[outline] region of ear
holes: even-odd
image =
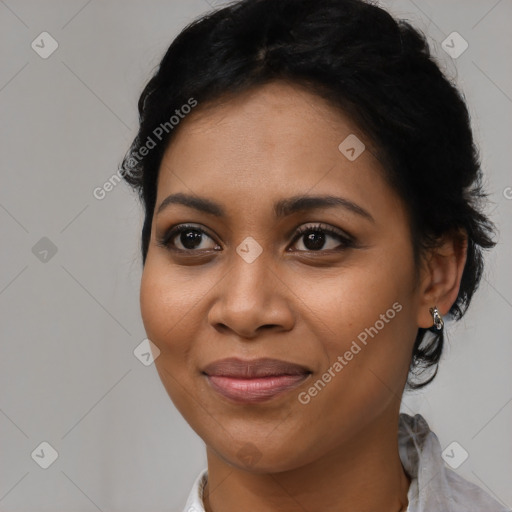
[[[417,321],[419,328],[430,328],[433,324],[433,319],[429,310],[436,305],[442,317],[446,315],[456,300],[459,292],[461,280],[467,257],[467,236],[465,232],[457,231],[443,236],[436,247],[429,250],[424,259],[421,270],[420,285],[419,307]]]

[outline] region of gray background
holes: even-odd
[[[133,193],[121,183],[99,201],[93,195],[94,188],[103,185],[114,173],[137,128],[136,102],[145,82],[179,29],[211,7],[205,0],[126,1],[116,0],[0,0],[0,107],[1,111],[0,268],[1,353],[0,358],[0,511],[180,511],[195,477],[205,465],[204,446],[175,410],[152,365],[144,366],[132,353],[145,337],[139,310],[138,295],[141,266],[139,243],[142,213]],[[509,154],[512,143],[512,73],[511,0],[460,1],[383,1],[394,14],[407,18],[427,34],[448,75],[457,79],[469,102],[476,137],[481,147],[492,218],[500,225],[500,245],[489,255],[486,276],[465,320],[449,328],[451,334],[439,376],[428,389],[405,398],[404,412],[424,414],[444,448],[456,440],[470,455],[456,471],[489,491],[508,506],[512,506],[512,437],[511,335],[512,329],[512,275],[510,271],[512,192]],[[446,54],[440,43],[456,30],[470,45],[456,60]],[[60,44],[51,56],[43,60],[30,45],[45,30]],[[31,454],[44,440],[54,447],[59,456],[48,469],[42,469]]]

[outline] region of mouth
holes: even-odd
[[[266,401],[293,389],[301,385],[309,376],[312,372],[306,367],[289,362],[273,359],[265,358],[253,360],[243,360],[235,358],[230,358],[214,362],[207,366],[203,371],[212,389],[224,397],[238,403],[256,403]]]

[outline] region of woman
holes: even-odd
[[[404,387],[421,388],[434,378],[443,347],[444,316],[460,319],[468,306],[482,274],[482,250],[492,247],[492,225],[480,210],[480,169],[465,103],[430,56],[426,40],[406,22],[394,20],[385,10],[360,0],[243,0],[210,14],[188,26],[172,44],[139,100],[140,130],[122,165],[125,178],[139,193],[145,208],[142,244],[141,312],[148,337],[160,351],[155,365],[173,403],[206,444],[208,467],[195,481],[185,511],[226,512],[237,510],[294,511],[422,512],[501,511],[502,507],[483,491],[444,466],[439,443],[423,418],[398,413]]]

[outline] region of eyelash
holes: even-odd
[[[322,232],[332,236],[340,241],[341,248],[326,250],[322,249],[315,251],[311,250],[307,251],[302,250],[296,252],[320,253],[324,252],[339,251],[350,248],[355,246],[355,240],[350,236],[336,229],[326,225],[319,223],[314,225],[305,225],[298,228],[295,233],[291,244],[296,243],[299,239],[307,233],[314,232]],[[213,240],[213,237],[209,235],[206,231],[194,225],[186,224],[181,224],[168,230],[157,242],[159,246],[174,252],[187,253],[192,253],[202,250],[190,249],[179,249],[172,246],[171,241],[183,232],[190,231],[194,231],[205,235]]]

